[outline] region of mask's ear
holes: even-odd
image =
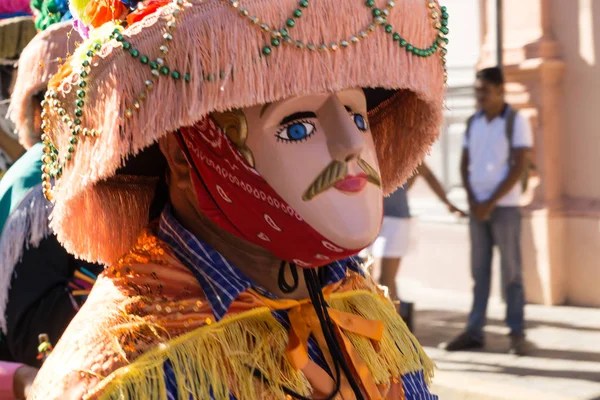
[[[166,158],[170,174],[168,174],[169,178],[169,183],[176,186],[181,189],[187,189],[192,187],[192,183],[190,175],[190,167],[176,137],[176,133],[170,133],[159,140],[159,146],[162,153]]]
[[[249,165],[254,168],[255,164],[251,150],[245,144],[247,139],[248,131],[247,119],[241,110],[235,110],[222,113],[212,113],[211,116],[219,127],[234,145]]]

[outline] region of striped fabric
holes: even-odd
[[[406,400],[439,400],[438,396],[431,394],[425,382],[423,371],[416,372],[410,373],[402,376],[402,382]]]
[[[170,206],[167,206],[161,216],[159,224],[158,237],[169,245],[179,259],[192,271],[202,288],[216,320],[222,320],[232,302],[243,292],[252,288],[271,298],[275,297],[264,289],[258,286],[227,260],[218,252],[189,232],[178,222],[172,214]],[[423,372],[402,376],[407,400],[436,400],[438,396],[431,396],[424,382]],[[354,257],[349,259],[337,261],[329,265],[326,270],[324,286],[340,281],[345,277],[348,269],[363,274],[360,264]],[[168,396],[168,400],[174,400],[178,399],[177,387],[173,369],[171,363],[165,362],[164,370]],[[331,375],[323,354],[314,340],[309,338],[309,357]],[[278,311],[273,313],[274,317],[288,330],[290,325],[286,311]],[[230,400],[236,400],[234,396],[230,394]]]
[[[161,215],[158,232],[158,238],[167,243],[177,256],[194,274],[201,286],[217,322],[223,318],[232,302],[243,292],[252,288],[269,297],[275,297],[254,283],[219,253],[184,228],[173,216],[168,205]],[[325,286],[342,280],[346,275],[347,269],[363,274],[359,263],[354,257],[332,263],[327,268],[325,280]]]

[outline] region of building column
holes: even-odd
[[[564,190],[563,164],[561,160],[561,138],[564,118],[561,105],[562,80],[565,64],[559,57],[559,47],[552,34],[550,20],[551,0],[504,0],[504,47],[503,51],[507,101],[531,120],[535,143],[533,158],[537,171],[536,178],[524,196],[523,242],[523,253],[525,288],[528,301],[545,304],[563,304],[567,297],[567,275],[565,249],[565,219],[562,201]],[[481,25],[484,32],[479,67],[495,66],[495,0],[480,0],[482,14],[487,20]]]

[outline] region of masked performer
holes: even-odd
[[[138,3],[94,0],[72,2],[73,16],[89,26],[90,39],[82,44],[50,85],[43,104],[46,153],[43,178],[46,196],[55,202],[51,225],[66,248],[77,256],[109,265],[38,375],[33,390],[33,399],[307,399],[408,399],[435,398],[426,387],[432,376],[432,365],[389,301],[352,256],[375,240],[382,221],[382,198],[406,180],[438,135],[445,72],[443,56],[448,13],[434,1],[259,0],[149,1]],[[157,219],[148,222],[161,202],[166,203]]]

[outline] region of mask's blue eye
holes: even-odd
[[[358,128],[358,129],[362,131],[366,131],[367,129],[367,124],[365,119],[362,115],[358,114],[354,114],[353,116],[354,122]]]
[[[293,142],[305,140],[311,136],[314,133],[315,127],[312,123],[308,122],[295,122],[288,125],[279,131],[276,135],[280,140]]]

